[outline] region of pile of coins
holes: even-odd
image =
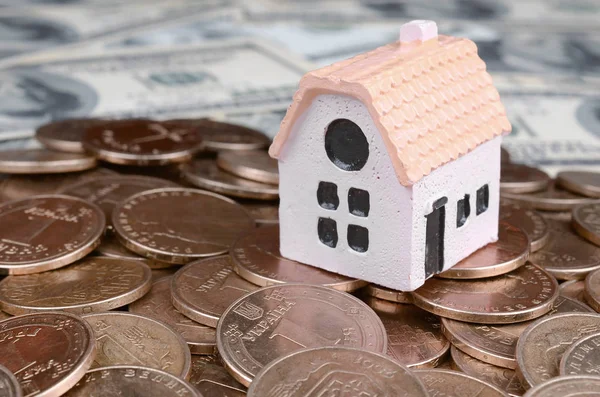
[[[499,238],[411,293],[392,290],[286,259],[279,252],[277,165],[265,152],[270,140],[258,131],[205,119],[160,121],[134,119],[130,120],[66,120],[41,127],[36,134],[45,149],[0,154],[0,172],[6,174],[0,186],[0,321],[0,396],[271,396],[559,396],[600,391],[600,254],[600,174],[563,171],[554,181],[540,170],[510,162],[503,153]]]

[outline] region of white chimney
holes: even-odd
[[[432,39],[437,38],[438,32],[437,26],[434,21],[426,20],[413,20],[413,21],[403,24],[400,29],[400,43],[409,43],[417,41],[423,42]]]

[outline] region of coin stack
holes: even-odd
[[[207,120],[66,120],[42,126],[36,134],[45,149],[0,154],[0,172],[7,174],[0,184],[0,273],[0,376],[0,396],[278,396],[338,395],[423,396],[540,396],[567,395],[561,389],[585,393],[600,390],[600,314],[600,222],[600,174],[562,171],[553,182],[543,171],[510,162],[503,152],[499,238],[410,294],[335,274],[284,258],[279,251],[277,165],[264,151],[270,140],[256,130]]]

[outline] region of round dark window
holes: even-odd
[[[336,119],[328,127],[325,136],[325,150],[330,160],[339,168],[346,171],[357,171],[363,168],[368,159],[369,153],[369,145],[367,139],[358,125],[347,119]]]

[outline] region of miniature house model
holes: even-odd
[[[484,245],[497,240],[501,139],[511,128],[498,94],[474,43],[467,39],[437,35],[437,25],[430,21],[414,21],[401,26],[400,41],[305,74],[268,153],[279,161],[280,183],[280,251],[283,256],[304,263],[399,290],[410,291],[422,285],[427,278],[449,268]]]

